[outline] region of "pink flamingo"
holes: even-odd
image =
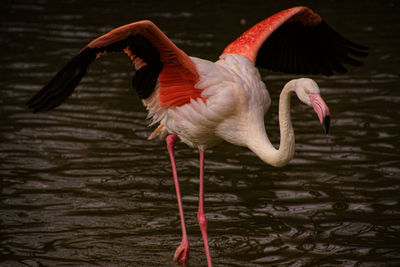
[[[106,53],[124,51],[135,64],[136,72],[133,78],[132,84],[148,111],[153,124],[159,124],[149,138],[165,137],[171,161],[182,228],[182,242],[175,252],[174,259],[183,263],[188,259],[189,249],[177,172],[174,157],[174,143],[179,139],[191,147],[198,148],[200,153],[200,181],[198,219],[204,244],[208,266],[212,266],[207,234],[207,222],[204,210],[204,150],[213,146],[224,140],[239,146],[246,146],[265,162],[274,166],[284,166],[294,157],[295,141],[290,115],[290,96],[294,92],[302,102],[313,108],[327,133],[329,128],[329,109],[321,97],[318,85],[312,80],[306,78],[291,80],[283,87],[279,101],[280,146],[277,150],[271,143],[265,131],[264,116],[270,105],[270,97],[256,67],[260,67],[292,74],[319,74],[330,75],[334,72],[343,73],[347,71],[343,64],[360,65],[362,63],[351,56],[366,56],[366,47],[355,44],[344,38],[327,25],[318,14],[306,7],[295,7],[280,12],[258,23],[225,48],[219,59],[215,63],[186,55],[154,24],[148,20],[132,23],[115,29],[91,42],[66,64],[27,104],[36,112],[49,110],[61,104],[73,91],[85,74],[90,63]]]

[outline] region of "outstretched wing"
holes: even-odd
[[[366,51],[366,47],[356,44],[348,40],[343,37],[322,20],[322,18],[307,7],[295,7],[280,12],[262,21],[251,28],[244,33],[236,40],[226,47],[223,53],[232,53],[246,56],[257,66],[271,70],[294,74],[317,74],[332,75],[333,72],[344,73],[348,71],[342,64],[349,64],[355,66],[363,64],[353,57],[363,57],[367,55]]]
[[[128,54],[135,64],[137,70],[133,78],[132,84],[141,99],[147,99],[153,92],[158,82],[160,87],[159,96],[159,102],[160,106],[179,106],[190,102],[190,99],[200,97],[201,91],[193,86],[198,82],[199,78],[196,68],[193,62],[185,53],[172,43],[164,33],[154,24],[150,21],[146,20],[126,25],[116,29],[94,40],[83,49],[66,64],[27,104],[35,112],[49,110],[58,106],[71,95],[73,91],[87,71],[89,65],[97,58],[109,52],[118,52],[123,51]]]

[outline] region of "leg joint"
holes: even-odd
[[[175,143],[176,140],[180,138],[179,137],[175,135],[171,134],[172,135],[168,135],[166,139],[168,149],[170,149],[174,147]]]
[[[207,227],[207,221],[206,217],[204,213],[199,212],[197,215],[198,221],[200,226],[205,227]]]

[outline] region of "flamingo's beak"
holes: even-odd
[[[311,104],[314,110],[317,114],[319,119],[326,134],[328,133],[330,125],[330,115],[328,106],[326,104],[319,94],[310,94],[310,98]]]

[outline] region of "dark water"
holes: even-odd
[[[108,56],[93,65],[77,91],[65,104],[53,111],[34,115],[23,105],[67,60],[92,39],[117,26],[141,19],[151,19],[188,54],[215,60],[226,45],[251,25],[278,11],[299,4],[291,1],[233,1],[199,1],[187,3],[143,1],[136,3],[129,1],[3,1],[0,10],[0,110],[1,114],[0,137],[0,266],[174,266],[173,254],[180,241],[180,225],[170,166],[164,142],[145,140],[152,130],[146,127],[146,111],[130,88],[131,67],[125,55]],[[327,22],[350,39],[370,47],[370,54],[363,67],[351,70],[348,74],[329,77],[315,76],[332,113],[332,127],[329,135],[324,135],[313,112],[294,100],[293,117],[296,136],[296,156],[289,165],[281,169],[268,166],[246,149],[224,144],[206,151],[206,211],[209,222],[210,246],[214,264],[220,266],[400,266],[400,108],[399,3],[395,1],[308,1],[301,3],[311,7],[325,18]],[[196,219],[198,186],[198,153],[182,144],[177,146],[177,161],[191,247],[190,266],[205,266],[204,250]],[[266,118],[267,129],[274,143],[278,144],[277,101],[281,87],[294,76],[264,71],[262,74],[273,99],[273,104]]]

